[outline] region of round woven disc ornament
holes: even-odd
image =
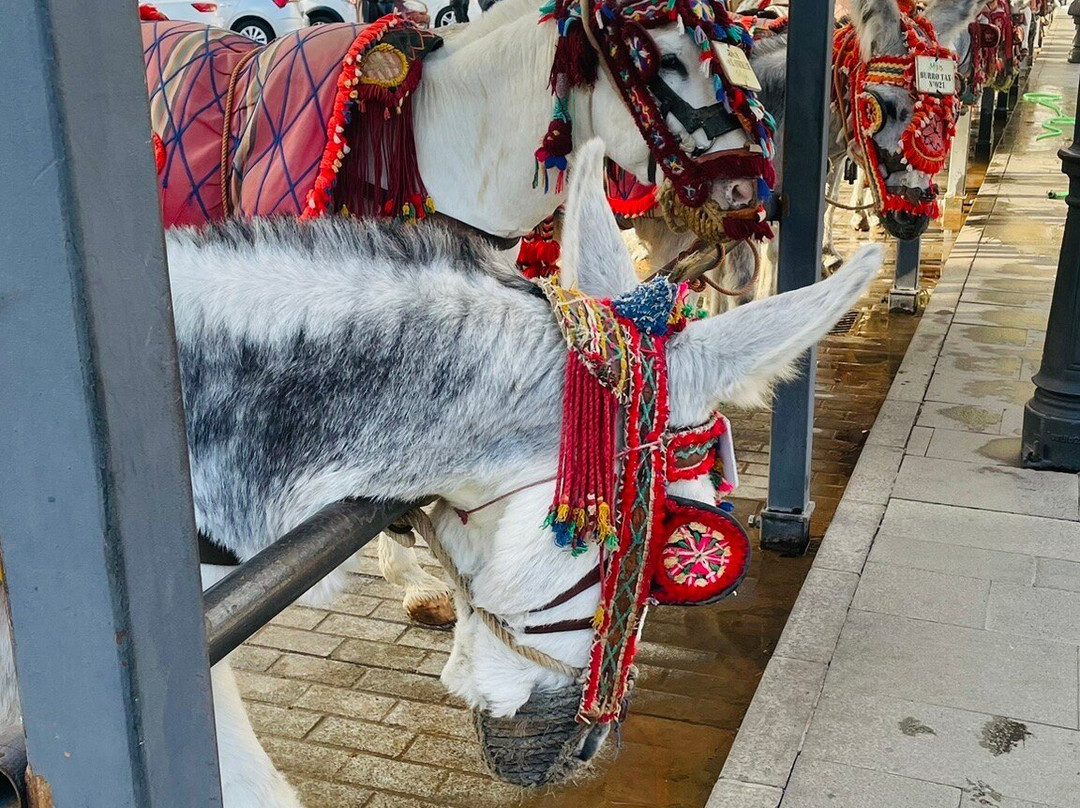
[[[750,555],[750,544],[746,533],[735,519],[718,508],[678,497],[668,497],[665,530],[668,538],[660,552],[650,595],[663,605],[701,605],[715,602],[732,593],[746,576]]]

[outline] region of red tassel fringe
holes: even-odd
[[[552,217],[548,217],[532,231],[521,239],[516,264],[525,277],[532,279],[552,276],[558,272],[558,262],[561,251],[560,245],[554,238],[554,223]]]
[[[357,77],[358,60],[391,28],[412,24],[397,15],[387,15],[363,29],[344,57],[333,108],[327,126],[327,141],[318,174],[308,195],[306,209],[300,218],[312,218],[344,209],[357,215],[411,218],[422,218],[433,210],[418,169],[412,120],[411,95],[421,79],[421,63],[413,61],[402,84],[389,89],[374,85],[361,85]]]

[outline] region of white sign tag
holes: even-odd
[[[739,480],[736,460],[730,423],[726,416],[720,415],[727,429],[720,437],[718,450],[720,458],[723,464],[723,475],[725,480],[732,485],[733,489],[738,488]]]
[[[762,87],[744,51],[737,46],[713,41],[712,46],[725,76],[730,83],[741,88],[755,92],[759,92]]]
[[[950,96],[956,94],[956,64],[954,59],[926,56],[916,56],[915,62],[916,82],[916,90],[921,93],[943,96]]]

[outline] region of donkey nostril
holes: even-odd
[[[755,184],[750,180],[740,180],[733,182],[729,190],[729,196],[733,205],[743,206],[747,205],[753,200],[755,191]]]

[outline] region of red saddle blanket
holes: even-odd
[[[165,227],[201,223],[233,216],[315,216],[331,212],[410,217],[423,216],[431,207],[417,168],[413,141],[410,98],[420,79],[422,57],[442,44],[439,37],[392,14],[370,25],[342,24],[307,28],[263,46],[237,34],[194,23],[157,21],[142,22],[147,84]]]

